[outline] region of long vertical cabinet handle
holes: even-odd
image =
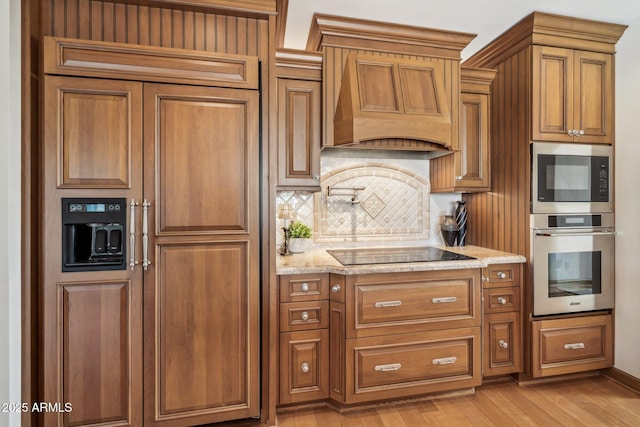
[[[139,263],[136,259],[136,228],[135,211],[138,204],[135,199],[131,199],[129,204],[130,210],[129,238],[130,248],[130,259],[129,266],[132,271]]]
[[[143,231],[142,237],[143,241],[143,269],[146,271],[151,264],[151,262],[148,258],[148,208],[152,205],[145,198],[142,205],[143,213],[143,225],[142,223]]]

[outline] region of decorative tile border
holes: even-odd
[[[276,198],[276,210],[284,203],[288,203],[296,214],[296,219],[312,227],[315,244],[329,246],[355,246],[377,242],[395,243],[408,245],[419,244],[443,245],[439,227],[443,215],[453,212],[455,201],[460,199],[460,195],[455,193],[431,194],[428,180],[429,172],[429,161],[425,159],[405,158],[360,158],[323,156],[321,164],[321,193],[293,191],[278,192]],[[327,186],[340,187],[365,187],[357,193],[359,203],[351,204],[352,193],[340,191],[344,196],[327,196]],[[283,220],[277,219],[276,243],[281,244]]]
[[[381,163],[363,163],[363,164],[337,169],[323,177],[321,186],[322,191],[314,196],[316,210],[319,214],[316,223],[316,242],[346,242],[356,240],[382,240],[391,238],[395,240],[429,240],[429,233],[428,208],[429,204],[428,193],[428,183],[413,172],[395,167],[391,168]],[[364,188],[358,192],[359,203],[353,204],[351,195],[328,195],[328,187],[345,188]]]

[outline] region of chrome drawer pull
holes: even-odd
[[[432,303],[436,304],[443,303],[452,303],[457,301],[457,297],[441,297],[439,298],[434,298],[432,299]]]
[[[506,348],[504,349],[508,348],[508,343],[504,340],[499,340],[498,345],[502,348]]]
[[[383,372],[388,371],[397,371],[401,368],[401,364],[399,363],[393,363],[395,364],[377,365],[374,367],[375,371]]]
[[[564,344],[564,349],[568,350],[583,349],[585,348],[585,344],[583,343],[572,343],[568,344]]]
[[[301,318],[303,321],[307,321],[309,319],[309,315],[308,312],[304,311],[301,314]]]
[[[376,308],[395,307],[401,306],[402,302],[403,301],[397,300],[393,300],[395,301],[388,301],[376,302],[375,305]]]
[[[497,275],[498,278],[501,279],[505,279],[507,278],[507,274],[504,272],[498,272]]]
[[[307,362],[303,362],[305,363],[302,363],[301,368],[302,372],[306,373],[309,372],[310,368],[308,363]]]
[[[336,284],[332,286],[331,290],[333,293],[337,293],[340,292],[341,288],[340,284]]]
[[[445,358],[435,359],[432,360],[432,364],[437,365],[449,364],[453,364],[457,362],[457,358],[455,357],[449,357]]]
[[[301,289],[303,292],[307,292],[309,291],[309,287],[308,283],[304,282],[306,283],[302,283],[301,288]]]
[[[497,302],[502,305],[506,304],[507,303],[507,299],[503,297],[498,297]]]

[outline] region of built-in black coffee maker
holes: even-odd
[[[124,233],[126,221],[126,200],[122,198],[62,198],[62,272],[116,270],[126,269],[125,258],[126,250]]]

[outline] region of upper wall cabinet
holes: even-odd
[[[320,191],[321,109],[321,76],[322,58],[320,54],[285,50],[277,50],[276,55],[278,158],[278,189],[297,189],[311,191]]]
[[[461,108],[459,146],[459,150],[444,156],[433,158],[430,163],[431,192],[467,192],[490,191],[490,130],[491,120],[490,101],[491,85],[496,74],[496,70],[461,67]]]
[[[506,136],[493,139],[512,142],[523,134],[528,144],[532,141],[545,141],[614,144],[614,62],[615,46],[627,27],[623,25],[602,22],[538,12],[533,12],[465,61],[464,66],[498,69],[498,80],[506,78],[518,80],[506,80],[510,86],[499,84],[499,92],[494,84],[494,108],[506,125],[494,129],[497,136],[501,132]],[[523,104],[527,106],[519,116],[525,118],[526,122],[518,123],[504,119]],[[517,97],[506,94],[516,93]]]
[[[452,143],[452,121],[444,81],[444,64],[436,61],[408,59],[386,58],[374,55],[350,54],[345,67],[334,120],[334,145],[358,143],[369,140],[395,138],[437,143],[445,147],[450,147]]]
[[[613,55],[602,53],[544,46],[533,46],[533,113],[532,139],[542,141],[557,141],[612,144],[613,140]]]

